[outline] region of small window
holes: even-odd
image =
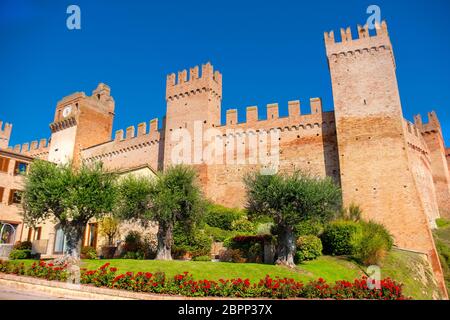
[[[42,227],[36,227],[34,230],[34,240],[41,240],[41,237]]]
[[[18,190],[12,190],[10,191],[9,204],[20,204],[22,200],[22,192]]]
[[[14,170],[15,175],[24,175],[27,171],[28,164],[26,163],[17,161],[15,165],[15,172]]]
[[[4,187],[0,187],[0,202],[1,204],[3,200],[4,190],[5,190]]]
[[[7,173],[8,171],[9,163],[10,159],[9,158],[1,157],[0,158],[0,172],[4,172]]]

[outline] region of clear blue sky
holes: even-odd
[[[48,124],[52,121],[57,100],[73,92],[82,90],[89,94],[100,81],[110,85],[116,104],[115,130],[157,117],[161,119],[165,112],[165,84],[166,74],[209,61],[224,74],[222,113],[228,108],[238,108],[241,120],[245,119],[245,106],[259,105],[260,117],[264,116],[266,103],[279,102],[281,115],[287,114],[287,100],[302,100],[304,112],[309,112],[309,97],[323,97],[326,111],[333,108],[330,80],[323,41],[323,32],[352,25],[354,35],[357,23],[363,24],[367,20],[366,8],[371,4],[380,5],[383,19],[387,21],[396,56],[398,77],[405,118],[411,120],[414,114],[436,110],[442,124],[447,145],[450,146],[450,5],[448,0],[411,1],[322,1],[211,1],[126,1],[98,0],[46,1],[0,0],[0,120],[14,123],[11,145],[50,136]],[[71,4],[80,5],[82,15],[82,30],[72,32],[66,28],[66,7]]]

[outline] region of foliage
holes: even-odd
[[[243,216],[238,219],[233,221],[231,225],[232,230],[234,231],[246,233],[255,233],[256,231],[256,226],[251,221],[250,222],[246,216]]]
[[[283,174],[269,175],[265,175],[258,173],[247,175],[244,179],[247,191],[247,209],[251,217],[266,216],[272,217],[276,227],[273,229],[278,237],[278,244],[277,248],[278,264],[285,264],[289,266],[294,266],[295,243],[294,226],[303,221],[314,219],[325,221],[331,219],[340,207],[341,203],[341,193],[339,188],[334,184],[330,178],[323,179],[314,177],[302,172],[298,171],[290,175]]]
[[[232,238],[225,242],[224,241],[224,246],[230,249],[235,250],[239,250],[241,255],[242,259],[234,259],[239,261],[253,262],[259,263],[263,261],[263,256],[264,242],[272,242],[272,235],[241,236],[243,235]],[[237,254],[232,252],[230,253]]]
[[[437,218],[436,220],[436,224],[438,228],[444,228],[450,226],[450,220],[443,218]]]
[[[313,220],[306,220],[300,222],[295,225],[295,233],[297,237],[310,235],[319,236],[321,235],[324,229],[324,225],[321,221]]]
[[[239,209],[235,209],[229,208],[216,204],[208,203],[206,207],[206,211],[205,213],[204,220],[209,226],[226,230],[234,230],[232,225],[234,221],[238,220],[243,217],[245,217],[245,211]]]
[[[330,223],[326,226],[321,238],[325,254],[340,255],[351,255],[355,253],[359,244],[360,240],[362,236],[362,228],[360,224],[356,222],[352,221],[341,220],[337,220]]]
[[[100,220],[99,225],[99,231],[100,235],[106,237],[108,241],[108,245],[112,245],[114,244],[114,240],[119,234],[120,221],[116,218],[113,216],[105,216]]]
[[[145,258],[145,256],[143,252],[141,251],[128,251],[123,255],[123,259],[141,260],[144,260]]]
[[[360,221],[362,228],[362,236],[354,254],[354,257],[360,262],[367,266],[372,265],[381,265],[382,262],[388,251],[390,251],[393,245],[393,238],[384,226],[380,224],[370,221],[368,222]]]
[[[211,248],[212,240],[208,233],[203,230],[197,229],[187,231],[180,223],[176,223],[175,226],[173,235],[174,243],[172,247],[172,251],[175,257],[181,258],[187,254],[193,257],[208,255],[210,254]]]
[[[31,250],[27,249],[14,249],[10,252],[9,257],[10,259],[14,260],[23,259],[27,259],[31,258],[32,255]]]
[[[14,249],[21,250],[32,250],[32,242],[28,241],[21,241],[23,242],[18,242],[14,245]]]
[[[90,246],[83,246],[81,250],[81,257],[85,259],[97,259],[97,252],[95,248]]]
[[[347,207],[342,209],[340,213],[341,217],[340,218],[344,220],[348,220],[357,222],[361,220],[363,211],[362,210],[359,205],[355,204],[356,203],[352,203]]]
[[[222,250],[219,254],[219,261],[224,262],[242,263],[246,261],[245,260],[244,253],[239,249],[235,249],[229,248],[225,250]]]
[[[367,282],[367,278],[356,279],[352,282],[342,280],[328,284],[323,278],[305,283],[292,279],[266,276],[262,279],[253,283],[248,279],[237,278],[231,279],[221,279],[217,281],[205,279],[197,281],[192,274],[185,272],[169,278],[162,272],[153,273],[147,272],[129,272],[117,274],[118,269],[107,263],[96,270],[81,269],[81,283],[102,287],[140,292],[144,292],[160,294],[179,295],[191,297],[218,297],[241,298],[264,298],[277,299],[298,298],[321,299],[360,299],[383,300],[398,300],[409,299],[403,295],[403,285],[389,278],[384,279],[380,281],[381,289],[370,289]],[[65,267],[54,267],[42,261],[38,264],[34,264],[28,271],[24,266],[11,268],[9,262],[0,261],[0,272],[6,272],[3,270],[12,270],[21,274],[53,280],[66,281],[67,273]]]
[[[195,261],[207,262],[211,261],[211,256],[205,255],[201,256],[198,256],[193,258],[192,260]]]
[[[299,262],[307,261],[316,259],[322,255],[322,248],[323,250],[321,239],[314,235],[306,235],[298,238],[297,240],[297,244],[296,261]]]
[[[89,166],[83,164],[80,168],[75,168],[71,164],[63,165],[56,165],[46,161],[36,160],[30,166],[29,172],[26,176],[23,196],[24,218],[25,223],[33,226],[52,218],[56,219],[66,235],[68,254],[78,258],[79,254],[79,246],[86,223],[93,218],[100,218],[106,213],[112,210],[115,197],[115,175],[104,170],[102,164],[98,163]]]
[[[212,240],[218,242],[222,242],[229,238],[233,237],[237,235],[237,231],[231,231],[209,226],[210,225],[205,224],[203,228],[205,232],[208,236],[212,238]]]
[[[196,183],[196,173],[193,168],[182,165],[179,165],[169,168],[156,179],[140,178],[130,176],[122,181],[119,187],[119,194],[116,215],[124,219],[138,219],[142,221],[158,221],[158,238],[157,259],[167,260],[171,260],[171,249],[173,242],[173,230],[175,222],[181,221],[186,230],[192,229],[200,219],[203,212],[203,199],[199,187]]]
[[[127,252],[136,252],[141,249],[142,245],[142,237],[140,233],[138,231],[132,230],[125,237],[124,251]]]

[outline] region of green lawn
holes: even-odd
[[[168,277],[188,271],[197,279],[204,279],[217,280],[221,278],[249,278],[253,283],[269,275],[273,277],[278,276],[292,278],[305,282],[314,279],[322,278],[330,282],[338,280],[347,280],[351,281],[364,275],[363,268],[355,263],[343,257],[322,256],[318,259],[298,265],[296,269],[289,269],[281,266],[258,264],[243,264],[212,262],[176,261],[136,260],[117,259],[107,260],[83,260],[83,268],[93,270],[110,261],[111,266],[117,267],[119,272],[123,273],[128,271],[137,272],[151,272],[164,271]],[[394,249],[390,252],[381,268],[381,278],[389,277],[404,284],[405,295],[418,299],[431,299],[437,297],[437,287],[432,281],[432,274],[423,258],[417,254]],[[17,260],[31,266],[32,260]]]
[[[257,281],[265,277],[266,275],[292,278],[303,281],[308,281],[312,279],[317,279],[321,277],[328,281],[332,281],[344,279],[351,280],[358,277],[362,274],[356,265],[343,259],[333,257],[323,256],[318,259],[298,266],[297,269],[291,269],[279,266],[260,264],[246,264],[213,262],[178,261],[134,260],[121,259],[101,260],[82,260],[82,267],[90,270],[96,269],[108,261],[113,266],[118,268],[118,272],[152,272],[163,271],[170,277],[186,271],[192,273],[196,279],[205,279],[218,280],[221,278],[247,278],[253,281]],[[31,265],[35,261],[31,260],[20,260],[27,265]]]

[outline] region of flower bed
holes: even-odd
[[[256,283],[252,283],[247,279],[222,279],[218,281],[206,280],[195,280],[193,276],[187,272],[169,278],[162,272],[153,273],[145,272],[117,274],[117,269],[107,263],[96,270],[81,269],[81,283],[98,287],[103,287],[141,292],[180,295],[192,297],[225,297],[285,299],[291,298],[326,299],[365,299],[388,300],[400,300],[407,299],[402,293],[402,285],[388,278],[381,281],[381,289],[369,289],[366,278],[357,279],[352,282],[346,281],[338,281],[329,284],[321,278],[315,281],[304,283],[291,279],[267,276]],[[50,280],[66,281],[68,274],[66,266],[58,267],[41,261],[34,264],[29,268],[25,268],[23,264],[18,264],[0,261],[0,272],[43,278]]]

